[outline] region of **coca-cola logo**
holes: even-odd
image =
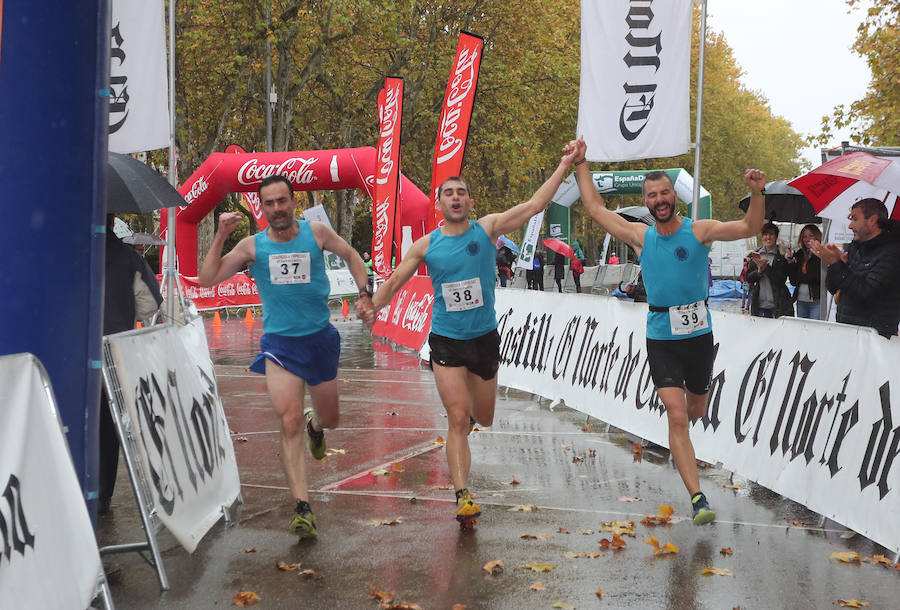
[[[257,192],[244,192],[243,197],[250,209],[256,219],[260,219],[262,217],[262,213],[259,196]]]
[[[409,290],[403,289],[396,298],[396,303],[393,307],[393,311],[391,317],[391,324],[396,326],[400,324],[401,317],[404,311],[403,304],[409,293]]]
[[[440,139],[436,163],[441,164],[450,160],[461,150],[463,143],[462,138],[456,135],[459,130],[459,119],[462,113],[463,106],[470,93],[474,94],[474,86],[476,79],[475,62],[478,58],[479,54],[477,49],[463,49],[460,53],[458,64],[445,102],[444,110],[439,131]]]
[[[425,293],[418,300],[416,294],[413,295],[406,308],[400,324],[402,328],[418,333],[423,331],[429,320],[431,308],[435,300],[433,294]]]
[[[266,164],[260,163],[257,158],[252,158],[241,167],[238,173],[238,181],[244,185],[256,184],[269,177],[276,175],[282,175],[295,184],[309,184],[317,180],[311,167],[319,158],[306,159],[299,157],[293,157],[278,163]]]
[[[184,197],[185,201],[190,204],[209,188],[209,183],[205,176],[200,176],[192,185],[190,190]]]
[[[386,197],[383,201],[375,201],[374,217],[375,223],[375,228],[373,236],[373,259],[375,268],[381,273],[385,271],[385,249],[384,244],[388,229],[389,223],[388,212],[390,208],[390,198]]]
[[[381,110],[381,129],[378,156],[379,164],[377,184],[387,184],[394,166],[394,137],[398,123],[398,106],[400,91],[400,86],[387,89],[385,97],[385,102]]]

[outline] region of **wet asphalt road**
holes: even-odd
[[[828,557],[833,552],[852,550],[867,558],[888,551],[830,521],[819,527],[819,516],[765,489],[713,467],[701,469],[701,485],[718,515],[717,523],[697,528],[687,519],[690,502],[666,450],[648,446],[636,455],[631,436],[593,420],[585,432],[585,415],[524,392],[500,389],[494,426],[471,434],[472,464],[471,486],[484,513],[474,531],[461,532],[454,520],[455,506],[442,445],[433,442],[446,434],[446,424],[430,372],[420,367],[415,357],[373,341],[358,322],[335,322],[343,338],[340,378],[341,426],[327,433],[327,447],[345,451],[309,465],[311,501],[319,526],[319,540],[299,543],[285,530],[294,509],[280,465],[277,421],[267,399],[264,379],[245,370],[256,350],[262,324],[231,319],[220,328],[206,327],[221,395],[234,437],[244,502],[240,523],[232,527],[216,525],[191,556],[166,535],[162,537],[171,590],[160,593],[153,569],[133,554],[104,557],[114,600],[119,608],[210,608],[231,606],[234,594],[254,590],[260,608],[379,608],[368,586],[395,593],[395,600],[430,608],[554,608],[824,608],[837,607],[837,599],[864,599],[874,608],[900,608],[900,570],[870,563],[846,564]],[[121,469],[112,512],[100,520],[100,545],[139,540],[141,532],[125,471]],[[600,529],[609,521],[635,521],[634,536],[624,535],[624,549],[603,551],[598,541],[613,537]],[[667,504],[676,510],[670,525],[650,527],[638,522]],[[652,536],[680,547],[678,553],[656,556],[645,542]],[[300,563],[314,575],[276,569],[275,562]],[[482,567],[492,560],[502,560],[504,571],[492,577]],[[548,573],[520,567],[533,562],[554,566]],[[726,568],[732,575],[703,575],[706,567]],[[517,510],[531,504],[538,510]]]

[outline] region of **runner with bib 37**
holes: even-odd
[[[494,303],[496,241],[500,235],[518,229],[534,215],[546,209],[574,159],[575,152],[571,151],[564,155],[555,171],[528,201],[498,214],[489,214],[476,221],[468,219],[474,204],[467,184],[459,177],[447,178],[439,188],[438,206],[445,224],[416,241],[391,277],[380,286],[373,299],[374,312],[366,321],[371,327],[375,313],[390,302],[394,295],[424,261],[431,279],[435,298],[430,336],[431,362],[438,391],[447,414],[448,428],[446,447],[448,464],[457,499],[456,519],[464,529],[473,525],[482,512],[467,488],[471,456],[467,437],[475,425],[490,426],[493,422],[499,361],[499,338]]]

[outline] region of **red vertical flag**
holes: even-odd
[[[433,208],[432,213],[428,218],[430,231],[442,224],[442,218],[437,209],[437,190],[442,182],[451,176],[460,175],[468,132],[474,103],[484,38],[461,30],[455,59],[450,74],[443,104],[436,141],[432,172],[431,193]]]
[[[399,203],[400,142],[403,95],[403,79],[398,77],[387,77],[378,99],[379,129],[379,139],[376,151],[373,198],[373,223],[372,256],[374,270],[382,276],[388,276],[391,271],[392,246],[395,230],[395,222],[399,221],[397,210]]]

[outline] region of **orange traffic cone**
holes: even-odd
[[[217,310],[214,314],[213,323],[212,321],[212,326],[217,327],[221,327],[222,323],[219,312]]]
[[[246,311],[244,322],[250,324],[252,324],[254,320],[252,309],[248,307]]]
[[[142,328],[142,323],[141,321],[137,321],[136,323],[136,327],[134,328]]]
[[[348,319],[349,311],[349,307],[348,303],[346,299],[342,299],[342,311],[343,317],[345,321]]]

